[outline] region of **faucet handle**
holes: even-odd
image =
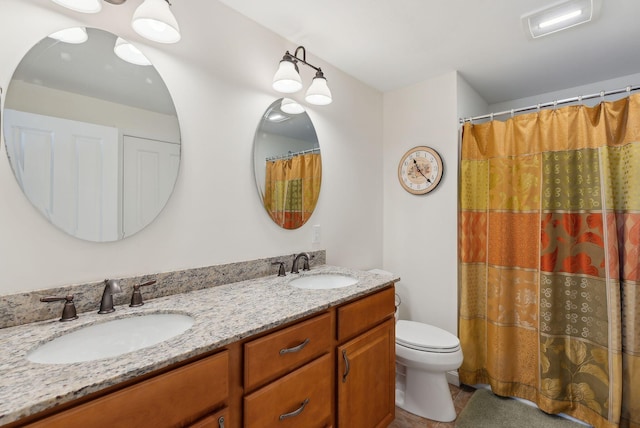
[[[70,321],[74,320],[78,318],[76,311],[75,305],[73,301],[74,295],[70,294],[63,297],[59,297],[51,296],[40,298],[40,302],[48,302],[65,301],[63,309],[62,315],[59,321]]]
[[[273,265],[279,265],[278,276],[279,277],[281,277],[286,276],[285,268],[284,266],[284,262],[280,261],[270,263]]]
[[[140,284],[135,284],[133,287],[133,291],[131,299],[130,307],[138,307],[143,305],[144,303],[142,297],[141,290],[140,292],[140,287],[154,284],[158,281],[154,280],[153,280]]]

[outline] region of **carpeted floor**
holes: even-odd
[[[455,428],[574,428],[585,428],[585,426],[561,417],[549,415],[538,409],[516,400],[497,396],[487,390],[479,389],[473,395],[456,420]]]

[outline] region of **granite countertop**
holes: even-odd
[[[399,279],[393,276],[327,265],[323,265],[306,272],[279,277],[273,276],[222,285],[206,289],[149,300],[141,307],[117,306],[115,312],[105,315],[94,313],[79,314],[79,319],[71,322],[60,322],[56,319],[0,329],[2,352],[0,356],[0,426],[24,417],[162,368],[284,324],[324,310],[387,286]],[[31,349],[56,337],[85,326],[120,318],[153,313],[183,313],[195,318],[193,326],[184,333],[158,344],[112,358],[69,364],[41,364],[28,361],[25,356]],[[358,284],[342,288],[323,290],[306,290],[290,286],[289,282],[301,276],[336,273],[358,278]]]

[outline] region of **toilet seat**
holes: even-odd
[[[450,353],[458,351],[460,347],[459,339],[454,335],[444,330],[434,326],[418,322],[405,320],[399,320],[396,324],[396,343],[401,346],[424,352],[443,353]]]

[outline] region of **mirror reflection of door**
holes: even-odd
[[[17,180],[32,203],[47,219],[68,233],[82,239],[94,241],[110,241],[118,238],[118,213],[120,205],[118,195],[118,129],[110,127],[5,109],[5,123],[9,131],[5,133],[6,143]]]
[[[81,239],[98,242],[113,241],[132,235],[146,226],[158,215],[173,189],[177,173],[181,140],[178,118],[172,99],[163,80],[153,65],[144,66],[127,62],[114,53],[117,36],[99,29],[86,28],[88,40],[78,44],[65,43],[52,37],[46,37],[29,50],[16,68],[6,92],[3,128],[7,153],[17,181],[25,195],[49,222],[69,234]],[[135,144],[128,135],[144,141],[144,149],[136,149],[125,155],[124,149]],[[135,152],[135,168],[127,161]],[[126,166],[129,176],[127,180],[122,177]],[[127,190],[129,182],[138,187]]]
[[[180,146],[177,144],[129,136],[124,136],[123,143],[123,238],[136,232],[151,222],[164,207],[169,198],[178,174],[180,159]]]

